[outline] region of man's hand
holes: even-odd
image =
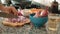
[[[16,11],[15,7],[11,6],[5,7],[4,5],[0,4],[0,10],[1,10],[5,13],[17,15],[17,9]]]

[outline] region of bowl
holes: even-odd
[[[37,17],[39,18],[33,17],[35,14],[30,14],[29,17],[32,24],[36,27],[42,27],[46,22],[47,24],[48,18],[48,16],[44,17]]]

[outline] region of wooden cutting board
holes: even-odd
[[[24,26],[22,25],[30,23],[30,20],[28,19],[24,22],[19,22],[21,23],[14,22],[16,23],[11,22],[7,22],[5,19],[2,24],[8,26],[16,27],[19,26]]]

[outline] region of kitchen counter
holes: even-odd
[[[39,28],[32,27],[34,28],[29,28],[32,26],[29,24],[25,24],[24,26],[20,27],[12,27],[4,26],[2,23],[2,22],[4,19],[4,18],[12,16],[10,17],[13,17],[13,15],[9,15],[4,13],[0,13],[0,34],[21,34],[19,33],[24,34],[48,34],[49,31],[47,31],[47,28],[42,28],[44,27],[37,29]],[[58,29],[56,33],[59,34],[60,34],[60,23],[57,25],[59,25]]]
[[[19,33],[24,34],[47,34],[46,28],[42,28],[38,29],[34,27],[31,29],[30,30],[31,25],[29,24],[27,24],[21,27],[12,27],[4,26],[2,23],[2,22],[4,19],[5,17],[6,19],[6,14],[2,13],[0,13],[0,34],[21,34]],[[7,16],[8,16],[8,15],[7,14]]]

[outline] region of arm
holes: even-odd
[[[0,10],[1,10],[6,13],[10,14],[12,11],[14,15],[17,15],[17,9],[16,11],[15,7],[12,6],[6,7],[4,5],[0,4]]]

